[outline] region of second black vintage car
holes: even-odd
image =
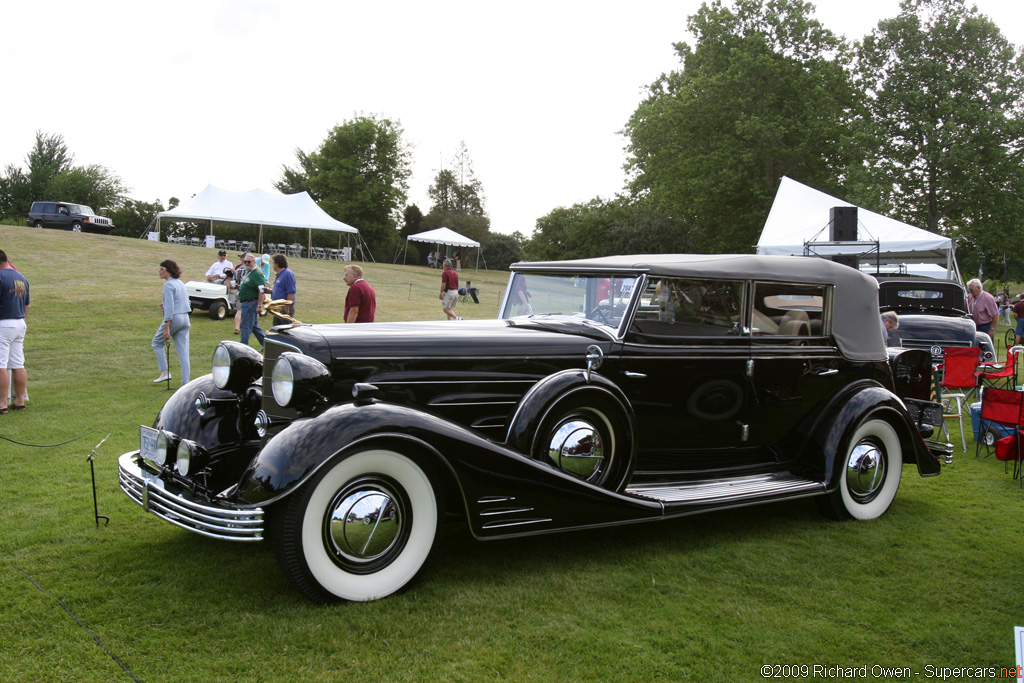
[[[515,264],[497,320],[479,321],[280,326],[269,332],[264,357],[248,346],[223,341],[214,352],[212,374],[190,382],[169,398],[152,427],[141,426],[141,448],[119,458],[120,485],[128,496],[162,519],[205,536],[240,541],[270,540],[284,572],[303,595],[315,601],[376,599],[405,587],[424,564],[446,512],[465,518],[474,537],[492,539],[650,520],[801,497],[814,497],[825,514],[839,519],[877,517],[890,508],[906,464],[923,476],[937,475],[950,446],[926,440],[942,419],[939,405],[927,402],[931,359],[926,351],[884,348],[874,279],[819,258],[661,255]]]
[[[929,350],[935,362],[941,362],[943,349],[947,347],[981,347],[981,362],[995,362],[995,351],[992,339],[987,333],[977,331],[974,321],[968,316],[965,289],[959,282],[920,277],[908,277],[892,278],[879,276],[879,302],[881,311],[894,310],[899,316],[899,327],[889,333],[889,344],[906,348],[917,348]]]

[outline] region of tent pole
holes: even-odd
[[[262,222],[259,226],[258,241],[258,250],[263,254],[263,241],[262,243],[263,235],[263,225]]]
[[[312,230],[310,227],[308,230],[307,254],[307,258],[312,258],[311,243],[311,234]]]
[[[407,239],[404,252],[403,253],[403,265],[407,264],[406,263],[406,260],[408,244],[408,237]]]

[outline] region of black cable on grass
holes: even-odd
[[[136,405],[125,412],[83,433],[76,437],[58,443],[50,444],[32,444],[22,442],[0,435],[0,440],[4,440],[20,446],[40,448],[50,448],[62,446],[76,441],[98,430],[114,421],[119,419],[152,402],[161,397],[162,393],[173,390],[168,388],[163,390],[153,398]]]
[[[77,617],[65,604],[62,600],[52,593],[45,589],[29,575],[16,566],[10,565],[32,583],[41,592],[55,599],[60,606],[72,617],[76,623],[90,634],[95,642],[120,666],[131,679],[137,683],[143,683],[110,649],[105,646],[98,636]]]

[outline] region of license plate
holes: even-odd
[[[140,426],[140,453],[142,457],[151,462],[156,462],[156,449],[158,430],[144,426]]]

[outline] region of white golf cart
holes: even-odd
[[[229,297],[227,285],[201,281],[188,281],[186,286],[192,310],[200,309],[208,312],[209,317],[213,320],[222,320],[229,316],[233,317],[236,311],[234,299],[234,295]]]

